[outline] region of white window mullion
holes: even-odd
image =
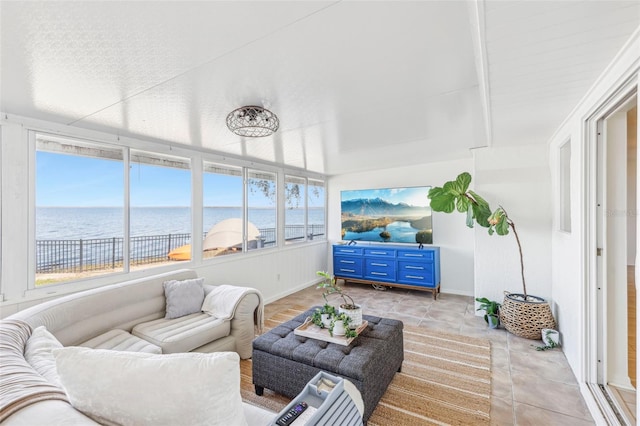
[[[124,228],[123,251],[122,253],[123,257],[123,269],[124,273],[128,273],[130,270],[130,169],[131,171],[130,161],[131,157],[129,148],[123,148],[123,157],[125,166],[124,169]]]
[[[192,195],[191,199],[192,211],[192,227],[191,250],[191,261],[200,264],[202,263],[203,245],[203,172],[203,164],[201,159],[192,159],[191,169],[192,175]]]
[[[247,243],[247,237],[248,221],[249,213],[248,215],[249,207],[248,193],[249,177],[249,172],[248,168],[244,167],[243,170],[243,210],[243,221],[242,239],[243,243],[242,247],[242,251],[245,252],[248,250]]]
[[[27,259],[28,271],[28,289],[34,289],[36,281],[36,197],[35,193],[36,189],[36,176],[35,172],[36,162],[36,131],[27,131],[28,143],[28,148],[29,152],[28,167],[31,172],[29,174],[29,187],[28,226],[28,241],[30,241]]]

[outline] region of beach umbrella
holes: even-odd
[[[227,248],[241,246],[243,240],[242,229],[242,219],[238,218],[231,218],[219,222],[212,227],[208,232],[203,243],[203,249],[207,250],[219,248]],[[247,238],[250,241],[255,240],[259,237],[260,232],[256,226],[249,222],[248,221]]]
[[[230,218],[222,221],[213,226],[208,232],[203,243],[203,251],[209,250],[224,249],[235,247],[241,247],[242,243],[242,219],[236,218]],[[172,250],[168,253],[168,259],[176,261],[191,260],[191,244],[187,244]],[[256,226],[249,222],[247,230],[247,237],[250,242],[258,239],[261,233]]]

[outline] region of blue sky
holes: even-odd
[[[427,186],[423,187],[389,188],[381,189],[353,190],[341,191],[341,201],[345,201],[353,199],[371,199],[380,198],[393,204],[397,204],[402,202],[417,207],[425,207],[429,206],[428,192],[431,187]]]
[[[36,158],[36,206],[43,207],[123,207],[124,187],[123,162],[79,156],[37,151]],[[134,164],[131,166],[130,181],[131,206],[140,207],[182,206],[187,207],[191,205],[191,174],[189,170]],[[205,174],[204,181],[204,206],[238,207],[242,205],[242,177],[232,176]],[[270,204],[260,192],[249,192],[250,205],[257,207]]]

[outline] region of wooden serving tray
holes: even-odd
[[[310,317],[305,322],[294,330],[295,335],[306,337],[338,344],[345,346],[348,346],[356,337],[347,338],[344,336],[336,336],[338,335],[331,336],[328,329],[319,327],[312,322]],[[365,319],[362,323],[355,331],[359,335],[367,327],[368,323]]]

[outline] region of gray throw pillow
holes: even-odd
[[[203,286],[204,278],[199,278],[180,281],[175,280],[167,281],[163,283],[166,302],[166,310],[165,319],[171,319],[176,318],[195,313],[200,312],[205,295]]]

